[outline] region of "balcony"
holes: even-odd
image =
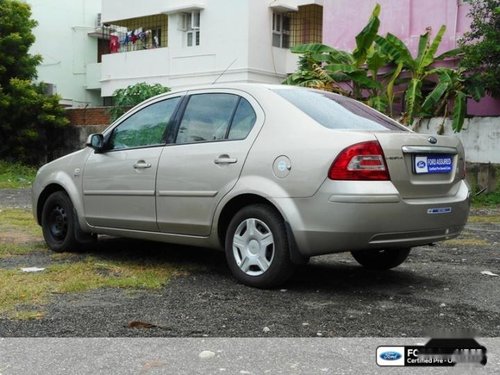
[[[158,48],[145,50],[104,55],[102,57],[102,70],[101,81],[102,97],[111,96],[116,89],[122,88],[135,83],[144,81],[147,82],[163,83],[168,77],[170,73],[170,52],[169,48]]]

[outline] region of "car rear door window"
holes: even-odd
[[[201,142],[214,141],[225,139],[237,106],[239,100],[239,96],[231,94],[215,93],[197,94],[190,97],[183,116],[179,129],[176,141],[177,144]]]
[[[256,120],[256,115],[254,110],[249,102],[245,98],[240,98],[240,100],[229,131],[228,138],[230,140],[238,140],[245,139],[251,130]]]
[[[251,104],[244,98],[234,94],[214,93],[207,93],[205,94],[195,94],[190,97],[180,124],[177,138],[175,143],[180,144],[227,140],[240,140],[245,139],[255,124],[256,118],[256,114]]]
[[[134,113],[122,122],[114,129],[108,142],[111,150],[119,150],[131,148],[144,147],[162,145],[165,143],[165,134],[174,113],[181,98],[177,97],[154,103]]]

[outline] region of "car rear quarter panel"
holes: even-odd
[[[265,112],[265,123],[254,144],[248,156],[239,181],[234,190],[244,190],[251,186],[257,187],[260,191],[262,184],[257,184],[257,178],[270,181],[265,184],[267,190],[262,191],[265,195],[276,197],[307,197],[312,196],[326,179],[330,166],[339,152],[349,145],[375,139],[374,135],[367,132],[347,132],[328,129],[318,124],[311,118],[275,93],[270,92],[258,98]],[[273,171],[273,164],[279,156],[285,156],[290,160],[289,171],[287,177],[277,177]],[[275,188],[268,188],[275,183]]]

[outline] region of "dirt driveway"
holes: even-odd
[[[479,337],[500,337],[500,298],[499,294],[500,272],[500,208],[487,210],[474,210],[470,222],[461,237],[438,245],[415,248],[406,262],[392,271],[378,272],[363,270],[348,254],[332,255],[315,258],[307,265],[300,267],[296,274],[281,290],[260,290],[242,286],[233,280],[226,266],[223,254],[209,250],[111,238],[104,239],[91,255],[104,259],[116,259],[135,252],[151,261],[191,268],[189,274],[175,278],[157,291],[126,290],[115,288],[98,289],[91,292],[53,295],[42,318],[33,320],[14,320],[0,317],[0,337],[26,336],[81,337],[309,337],[422,337],[435,328],[454,330],[475,329]],[[1,261],[0,270],[18,267],[20,263],[44,266],[53,261],[48,252],[40,252],[30,255]],[[29,192],[0,191],[0,207],[29,208]],[[150,322],[151,326],[128,327],[131,321]]]

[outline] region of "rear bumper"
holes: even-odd
[[[458,185],[454,195],[441,198],[427,198],[407,200],[401,198],[390,181],[376,182],[343,182],[339,184],[352,184],[338,189],[339,182],[327,181],[312,198],[288,198],[276,199],[290,225],[299,251],[303,256],[311,256],[346,251],[395,247],[411,247],[449,239],[458,236],[464,227],[468,217],[470,204],[470,193],[467,184],[462,180]],[[339,194],[339,191],[352,191],[355,193]]]

